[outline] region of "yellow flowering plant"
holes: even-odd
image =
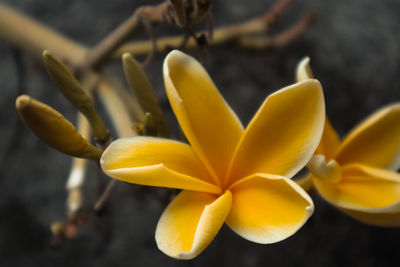
[[[400,166],[400,103],[395,103],[382,108],[372,114],[358,125],[341,141],[328,119],[326,119],[323,136],[314,156],[307,165],[311,173],[306,179],[311,179],[315,188],[324,199],[345,213],[365,223],[380,226],[400,226],[400,174],[396,172]],[[297,65],[296,78],[298,82],[314,78],[309,64],[309,58],[305,58]]]
[[[50,78],[65,97],[79,112],[76,126],[60,113],[48,105],[22,92],[16,99],[16,108],[23,122],[42,140],[55,149],[74,158],[66,186],[67,193],[65,218],[53,221],[50,227],[55,244],[90,233],[99,234],[93,216],[110,216],[104,210],[113,187],[118,181],[149,186],[172,188],[181,190],[165,209],[156,227],[155,238],[158,248],[168,256],[178,259],[193,259],[206,249],[224,224],[240,236],[250,241],[262,244],[276,243],[292,236],[303,226],[314,212],[314,204],[306,190],[319,192],[321,197],[340,210],[364,223],[380,226],[400,226],[400,174],[396,172],[400,165],[400,103],[391,104],[378,110],[362,122],[341,141],[325,114],[325,103],[321,84],[313,77],[308,58],[303,59],[297,66],[295,83],[275,92],[266,98],[245,128],[219,92],[204,67],[192,57],[177,50],[170,52],[164,61],[163,72],[166,91],[171,107],[188,142],[169,139],[169,131],[160,102],[144,67],[151,64],[153,56],[177,48],[191,49],[199,48],[205,62],[208,46],[234,45],[239,48],[259,50],[270,47],[282,47],[302,34],[313,20],[314,14],[305,14],[292,26],[277,34],[269,30],[289,5],[291,0],[277,0],[270,10],[254,18],[238,23],[213,27],[211,12],[212,1],[165,0],[153,5],[140,6],[121,24],[92,47],[85,46],[0,3],[0,37],[22,50],[42,59]],[[87,160],[93,160],[110,178],[107,186],[99,179],[99,188],[105,188],[92,199],[85,196],[91,189],[85,188],[88,168]],[[122,58],[128,88],[107,68],[108,63]],[[177,26],[182,35],[158,37],[154,35],[156,26],[162,25]],[[303,178],[296,180],[291,179],[306,166],[310,172]],[[130,40],[142,31],[151,36],[150,40]],[[109,120],[103,120],[103,112],[98,112],[97,100],[103,104],[104,112]],[[196,31],[199,23],[209,25],[206,31]],[[15,53],[16,65],[24,65],[19,56]],[[136,60],[142,56],[146,56],[142,63]],[[19,76],[23,80],[24,75],[21,67]]]
[[[184,189],[168,206],[159,220],[155,236],[158,247],[169,256],[180,259],[191,259],[201,253],[213,239],[224,222],[236,233],[251,241],[264,244],[278,242],[294,234],[312,214],[314,209],[313,202],[306,192],[291,179],[310,159],[319,143],[323,131],[325,115],[324,98],[320,82],[310,79],[291,85],[272,94],[266,99],[245,130],[235,114],[221,96],[204,68],[193,58],[176,50],[166,57],[163,69],[166,90],[170,103],[180,125],[190,145],[181,142],[155,137],[134,137],[118,139],[109,145],[101,157],[101,166],[106,174],[121,181],[145,185]]]

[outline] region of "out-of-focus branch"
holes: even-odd
[[[104,105],[108,113],[117,132],[118,136],[123,137],[131,136],[135,136],[136,134],[132,127],[132,120],[125,107],[125,104],[122,100],[118,95],[117,90],[124,90],[124,88],[120,88],[119,86],[115,87],[116,83],[113,83],[112,78],[108,77],[102,77],[99,81],[97,86],[98,90],[97,89],[98,94]],[[138,116],[142,116],[140,114],[141,110],[137,110]]]
[[[74,158],[72,164],[71,170],[67,181],[66,188],[68,192],[68,197],[66,205],[67,209],[67,216],[69,221],[74,221],[82,206],[83,200],[83,186],[86,174],[87,160],[79,158]],[[83,115],[79,113],[78,116],[78,124],[77,128],[81,135],[85,138],[90,138],[90,126],[87,120]]]
[[[136,41],[132,43],[122,44],[129,38],[143,30],[146,24],[140,21],[145,18],[152,24],[160,23],[166,8],[166,1],[160,5],[140,8],[126,21],[110,34],[91,50],[65,37],[43,25],[21,14],[13,9],[0,4],[0,37],[38,56],[46,49],[50,50],[57,56],[76,66],[94,66],[109,58],[119,61],[123,53],[128,52],[135,56],[142,55],[147,55],[154,51],[159,53],[169,47],[179,47],[182,43],[184,35],[173,36],[157,38],[155,46],[153,40],[143,41]],[[274,37],[263,36],[281,13],[288,7],[292,0],[278,0],[270,10],[260,16],[244,22],[221,27],[214,29],[212,42],[209,39],[209,45],[214,46],[229,43],[245,48],[259,49],[274,46],[281,46],[291,41],[307,29],[312,21],[312,15],[305,15],[293,26],[288,30]],[[190,49],[198,46],[195,39],[191,38],[186,43],[185,48]],[[29,35],[23,30],[29,27]]]
[[[48,27],[24,15],[16,10],[1,3],[0,4],[0,38],[6,40],[10,43],[39,58],[44,50],[49,49],[58,57],[62,59],[68,59],[69,63],[75,65],[82,62],[88,50],[82,45],[54,31]]]
[[[214,29],[212,40],[208,40],[208,45],[213,46],[221,45],[229,43],[247,49],[264,49],[273,46],[275,47],[284,45],[297,37],[307,29],[311,24],[315,16],[311,13],[305,15],[290,28],[281,34],[272,37],[265,35],[281,13],[282,13],[293,0],[279,0],[270,10],[260,16],[241,23],[221,27]],[[150,41],[137,41],[120,46],[111,56],[114,59],[120,58],[122,54],[128,52],[135,56],[145,55],[151,52],[153,43]],[[180,47],[184,36],[179,35],[157,38],[155,49],[158,53],[169,47]],[[198,45],[195,39],[191,38],[185,43],[185,49],[191,49],[197,47]],[[204,34],[207,32],[201,32],[197,34]]]
[[[146,28],[146,24],[155,24],[160,22],[164,20],[165,15],[168,11],[168,1],[167,1],[155,6],[144,6],[137,9],[132,16],[107,36],[97,45],[93,49],[89,50],[87,56],[85,60],[84,66],[89,68],[98,66],[100,64],[122,44],[128,40],[131,37],[139,33]]]
[[[270,47],[281,47],[289,43],[303,33],[311,24],[315,18],[315,13],[307,13],[298,21],[291,27],[285,31],[275,36],[258,36],[254,37],[250,36],[244,36],[237,39],[237,45],[243,48],[248,49],[264,49]]]

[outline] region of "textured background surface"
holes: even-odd
[[[371,227],[348,218],[315,196],[316,212],[304,227],[293,237],[275,245],[259,245],[248,242],[224,227],[207,250],[194,260],[188,262],[172,260],[157,250],[154,238],[156,223],[165,205],[154,197],[154,190],[120,183],[112,193],[107,214],[100,218],[90,216],[90,226],[80,238],[65,243],[56,250],[50,246],[49,224],[54,220],[63,218],[65,201],[64,183],[70,169],[70,159],[46,146],[24,127],[18,143],[12,152],[7,155],[0,178],[0,266],[136,266],[258,266],[399,266],[399,254],[400,230]],[[312,10],[318,13],[318,21],[308,32],[291,44],[283,48],[261,52],[244,51],[229,47],[211,49],[207,69],[224,96],[246,124],[266,95],[292,82],[297,61],[305,55],[310,56],[314,74],[322,82],[326,94],[327,112],[341,136],[351,129],[356,123],[379,107],[400,100],[400,81],[398,77],[400,60],[400,36],[397,31],[400,20],[400,2],[395,0],[317,1],[295,2],[282,17],[281,28],[288,26],[305,11]],[[4,1],[84,44],[93,45],[132,13],[137,6],[154,1],[79,1],[9,0]],[[13,60],[8,46],[0,40],[0,81],[2,93],[0,100],[0,151],[3,152],[12,133],[12,126],[15,115],[14,106],[17,79]],[[41,64],[26,56],[28,93],[53,106],[73,121],[76,114],[71,106],[52,85]],[[273,1],[215,1],[213,12],[216,26],[242,21],[268,9]],[[162,85],[161,64],[163,55],[159,55],[147,70],[165,108],[172,118]],[[88,206],[94,199],[93,181],[96,172],[92,171],[87,187]],[[177,125],[171,120],[170,127],[176,131]],[[120,72],[120,66],[116,64],[115,70]]]

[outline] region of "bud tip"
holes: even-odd
[[[29,102],[33,99],[30,96],[26,95],[19,95],[21,96],[17,97],[16,102],[16,107],[18,110],[22,110],[23,109],[27,106],[28,106]]]

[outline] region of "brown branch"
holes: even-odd
[[[305,15],[291,27],[285,31],[275,36],[244,36],[239,38],[235,43],[242,48],[249,49],[265,49],[269,47],[282,47],[292,41],[299,36],[306,30],[307,30],[314,20],[316,15],[313,13],[309,13]]]
[[[100,197],[96,203],[95,202],[94,208],[95,212],[99,213],[100,212],[101,212],[107,200],[108,199],[113,188],[115,187],[116,181],[115,179],[112,179],[107,185],[106,189],[105,189]]]
[[[272,8],[264,14],[241,23],[234,24],[217,28],[213,32],[213,38],[209,41],[208,45],[213,46],[225,44],[231,42],[240,45],[240,42],[236,42],[241,38],[245,38],[254,35],[267,33],[271,25],[275,22],[277,18],[288,6],[293,0],[278,0]],[[114,59],[119,59],[123,53],[128,52],[135,56],[149,54],[151,46],[151,41],[136,41],[131,43],[120,46],[111,56]],[[180,47],[183,37],[185,36],[180,35],[176,36],[172,36],[160,38],[157,39],[156,49],[157,53],[163,51],[167,48],[174,47]],[[196,40],[191,37],[185,44],[185,49],[190,49],[198,46]],[[207,32],[201,32],[196,35],[207,34]]]
[[[155,6],[147,6],[139,8],[135,11],[133,15],[117,28],[107,36],[97,45],[93,49],[89,51],[85,60],[84,67],[90,68],[95,67],[104,62],[120,45],[128,40],[128,39],[144,30],[146,26],[143,22],[143,18],[147,22],[151,24],[155,24],[163,21],[167,13],[168,9],[168,1],[167,1]]]
[[[0,38],[6,40],[10,43],[22,49],[23,51],[28,52],[39,58],[41,57],[43,51],[47,49],[53,52],[58,57],[62,59],[67,59],[73,66],[83,61],[86,54],[87,50],[84,46],[54,31],[48,27],[24,15],[16,10],[1,3],[0,4]]]

